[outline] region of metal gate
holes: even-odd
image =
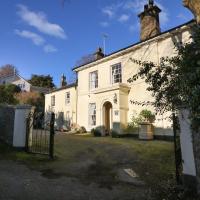
[[[173,114],[173,126],[174,138],[174,142],[175,158],[176,174],[176,179],[178,184],[182,184],[182,178],[181,180],[182,174],[182,156],[181,152],[180,135],[180,129],[179,125],[178,118],[175,114],[174,112]]]
[[[44,113],[43,112],[39,112],[31,111],[27,119],[26,147],[26,151],[30,153],[40,154],[47,155],[51,158],[55,157],[54,156],[54,128],[55,114],[51,113],[45,117]]]

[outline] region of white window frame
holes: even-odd
[[[96,103],[89,103],[88,112],[89,122],[89,126],[96,126]]]
[[[70,92],[66,92],[65,97],[65,103],[66,105],[70,104],[70,99],[71,97]],[[69,96],[68,97],[68,95],[69,95]]]
[[[98,88],[98,80],[99,82],[98,77],[98,70],[94,71],[89,73],[89,88],[90,90],[94,90],[94,89]],[[95,79],[96,80],[92,80],[93,78],[93,74],[96,74]]]
[[[55,106],[55,95],[52,95],[51,98],[51,106]]]
[[[111,83],[114,84],[118,83],[122,83],[122,67],[121,63],[116,63],[118,64],[111,65]],[[118,69],[113,69],[113,68],[117,68]],[[118,79],[116,76],[118,76],[119,75]],[[120,74],[119,72],[120,70]]]

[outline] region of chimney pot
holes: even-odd
[[[95,53],[94,52],[95,60],[96,60],[100,59],[104,57],[104,54],[102,48],[99,47]]]
[[[144,6],[144,11],[137,16],[140,18],[140,22],[141,30],[140,37],[141,41],[147,40],[148,39],[159,34],[160,34],[161,30],[160,31],[159,14],[161,12],[160,8],[159,8],[155,5],[153,0],[149,0],[149,3],[145,5]]]

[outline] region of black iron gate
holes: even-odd
[[[50,115],[45,116],[43,112],[39,112],[31,111],[27,119],[27,125],[26,144],[26,151],[31,153],[47,155],[51,158],[55,157],[54,156],[54,128],[55,114],[53,113],[48,114]]]
[[[173,124],[174,140],[175,157],[176,174],[176,179],[178,184],[182,184],[182,178],[181,180],[182,174],[182,156],[181,152],[180,135],[180,129],[179,125],[178,118],[175,114],[174,112],[173,115]]]

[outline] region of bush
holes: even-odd
[[[99,129],[95,128],[96,129],[92,129],[91,132],[92,133],[94,137],[101,137],[102,135],[101,136],[101,131]]]
[[[87,133],[87,131],[85,127],[81,126],[79,131],[81,132],[79,133]]]
[[[112,137],[115,138],[116,138],[120,137],[118,132],[117,131],[112,129],[110,132]]]
[[[155,120],[155,114],[154,114],[149,110],[145,109],[141,111],[139,115],[140,115],[142,119],[148,122],[153,123]]]
[[[133,134],[138,134],[138,131],[139,127],[137,126],[132,126],[129,122],[128,126],[124,129],[124,132],[130,134],[128,133]]]

